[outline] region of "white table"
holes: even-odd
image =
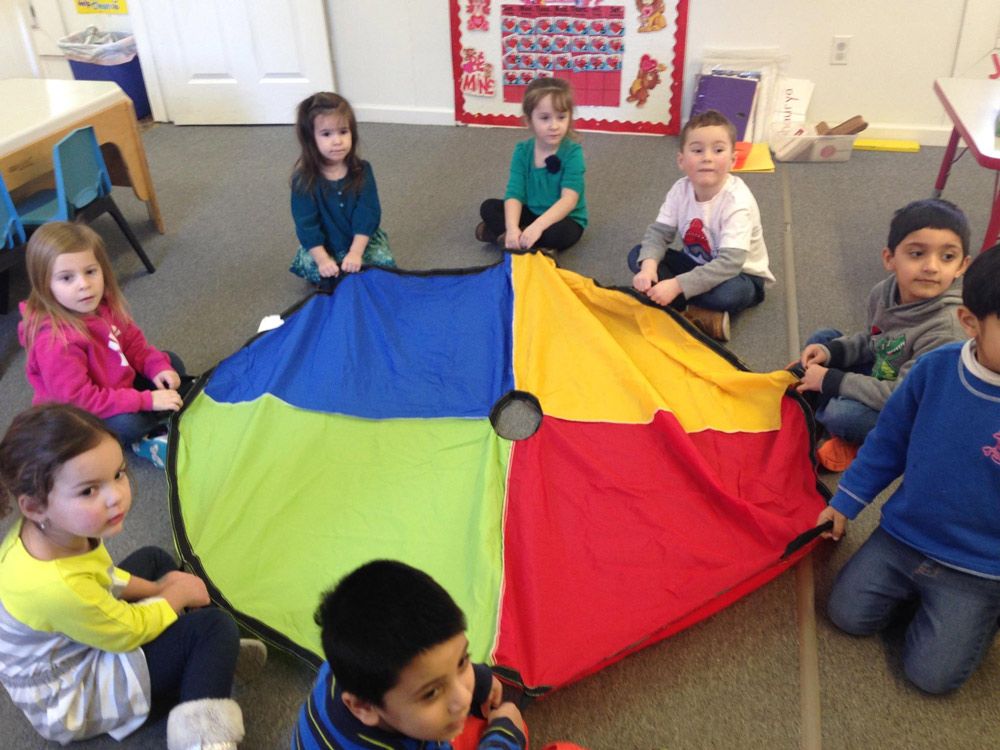
[[[934,89],[953,124],[953,130],[941,164],[933,195],[938,198],[945,187],[960,136],[980,166],[1000,172],[1000,153],[995,134],[995,124],[1000,111],[1000,80],[947,78],[935,80]],[[983,249],[993,246],[1000,238],[1000,189],[994,189],[991,215],[985,235]]]
[[[114,185],[130,185],[138,198],[146,203],[149,216],[161,234],[165,229],[131,100],[115,82],[38,79],[0,79],[0,171],[10,192],[46,177],[52,170],[52,151],[54,144],[72,130],[88,125],[93,126]]]

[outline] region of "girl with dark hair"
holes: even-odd
[[[292,272],[314,283],[339,275],[341,271],[356,272],[364,265],[395,266],[386,234],[380,227],[381,211],[375,178],[370,164],[358,156],[359,137],[354,112],[346,99],[334,93],[320,92],[304,99],[297,108],[296,133],[301,149],[291,180],[291,209],[300,246],[290,268]]]
[[[17,415],[0,443],[0,514],[8,513],[12,501],[21,515],[0,544],[0,681],[41,736],[63,744],[107,733],[119,740],[141,727],[151,712],[168,711],[167,750],[189,750],[206,747],[234,750],[243,736],[242,713],[230,696],[238,659],[242,676],[260,669],[267,655],[261,641],[240,640],[236,624],[229,613],[211,606],[205,583],[195,575],[181,571],[170,554],[156,547],[140,548],[115,567],[103,542],[121,532],[133,498],[122,449],[115,435],[96,416],[70,405],[46,404]]]

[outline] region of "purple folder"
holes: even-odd
[[[715,109],[727,117],[735,126],[737,133],[737,140],[742,142],[750,118],[757,85],[757,79],[717,75],[701,75],[691,109],[691,117],[710,109]]]

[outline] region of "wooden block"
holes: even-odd
[[[858,133],[867,128],[867,124],[861,115],[856,115],[829,129],[826,135],[850,135]]]

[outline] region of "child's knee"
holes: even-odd
[[[922,654],[912,654],[903,658],[903,669],[906,676],[915,686],[926,693],[938,695],[949,693],[957,689],[963,685],[971,674],[972,669],[956,663],[946,663],[942,664],[940,660],[928,658]]]
[[[831,434],[853,443],[862,443],[874,426],[878,418],[879,412],[858,401],[843,397],[832,398],[817,412],[817,418]]]
[[[850,635],[857,636],[866,636],[874,634],[878,629],[863,617],[863,613],[856,607],[851,594],[837,593],[836,589],[831,594],[827,607],[827,613],[829,618],[838,629]]]
[[[827,604],[827,613],[829,618],[838,629],[852,636],[870,636],[882,630],[886,624],[885,612],[880,608],[874,610],[865,604],[866,598],[859,589],[844,578],[843,571],[835,582]]]
[[[239,647],[239,629],[233,617],[226,611],[217,607],[211,606],[190,611],[183,616],[198,618],[197,631],[198,635],[202,640],[210,643],[222,651],[231,651],[235,657]]]
[[[965,629],[953,623],[942,622],[937,629],[929,627],[929,618],[919,611],[908,628],[902,656],[903,668],[908,679],[922,691],[932,694],[945,694],[960,688],[969,678],[979,665],[992,643],[997,631],[995,613],[990,614],[987,626]]]

